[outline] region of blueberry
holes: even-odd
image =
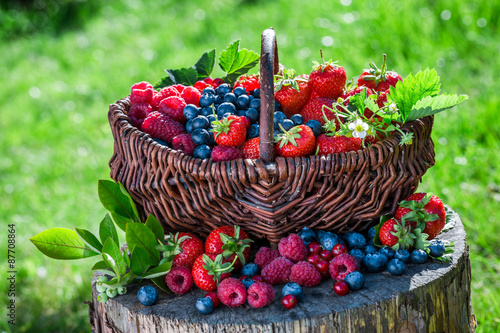
[[[241,280],[241,281],[247,290],[253,283],[254,283],[256,282],[251,279],[253,278],[247,277]]]
[[[322,130],[322,126],[320,122],[316,120],[310,120],[306,122],[305,125],[311,128],[315,136],[316,137],[320,135]]]
[[[292,120],[286,119],[285,119],[280,123],[284,130],[287,131],[288,131],[295,126],[295,125]]]
[[[199,106],[203,108],[209,106],[214,103],[216,99],[214,95],[206,94],[202,94],[201,98],[200,96]]]
[[[392,248],[388,247],[383,247],[379,250],[379,254],[380,253],[386,256],[388,259],[389,260],[393,258],[394,258],[395,252]]]
[[[388,271],[393,275],[394,275],[398,276],[403,274],[406,269],[406,265],[402,260],[395,258],[393,259],[391,259],[388,264]]]
[[[244,110],[238,110],[236,113],[237,115],[241,117],[242,116],[246,116],[246,111]]]
[[[241,271],[241,274],[246,276],[251,277],[255,275],[259,274],[259,270],[258,266],[254,263],[249,263],[245,265],[244,265]]]
[[[349,251],[349,254],[356,257],[361,262],[362,262],[365,256],[365,253],[360,249],[353,249]]]
[[[363,274],[358,271],[353,271],[345,276],[344,280],[347,284],[350,290],[353,291],[362,289],[364,287],[365,279],[363,275]]]
[[[213,110],[211,106],[206,106],[208,107],[203,107],[200,112],[200,115],[207,117],[210,115],[213,115]]]
[[[366,240],[364,236],[362,234],[355,232],[350,231],[345,234],[343,238],[346,243],[346,246],[350,249],[361,249],[365,247],[366,245]]]
[[[206,159],[206,158],[210,158],[211,154],[211,148],[207,145],[202,145],[197,147],[196,147],[193,153],[193,155],[195,158]]]
[[[214,103],[215,106],[217,106],[223,103],[224,102],[224,98],[221,96],[217,95],[216,99]]]
[[[200,110],[196,105],[192,104],[189,104],[184,107],[183,112],[184,117],[188,120],[192,119],[198,116],[200,112]]]
[[[434,239],[435,240],[431,240],[429,247],[430,253],[429,251],[430,256],[437,258],[440,257],[445,254],[445,247],[444,243],[440,240]]]
[[[209,115],[205,117],[208,119],[209,123],[209,128],[212,128],[213,127],[212,122],[216,120],[215,116],[212,114]]]
[[[223,117],[223,115],[227,113],[234,114],[236,113],[236,108],[233,104],[225,102],[221,104],[220,104],[218,108],[217,109],[217,114],[219,117]]]
[[[248,95],[249,101],[250,102],[256,98],[252,95]]]
[[[428,256],[426,252],[420,249],[415,249],[411,254],[411,261],[416,264],[422,264],[426,262],[428,258]]]
[[[252,108],[257,109],[255,110],[260,110],[260,98],[254,98],[256,99],[251,100],[249,104],[249,107]]]
[[[192,119],[190,120],[186,123],[186,129],[187,133],[192,133],[194,129],[193,126],[193,121]]]
[[[394,258],[398,259],[404,262],[404,263],[408,263],[410,260],[410,255],[409,251],[408,251],[404,249],[400,249],[396,251],[394,255]]]
[[[374,253],[372,254],[367,254],[363,260],[363,262],[366,268],[371,272],[381,272],[385,270],[387,266],[388,260],[386,256],[382,254],[378,253]]]
[[[209,127],[209,123],[210,123],[207,117],[203,116],[199,116],[195,118],[194,117],[192,124],[193,130],[199,129],[206,129]]]
[[[320,236],[318,234],[319,242],[325,250],[331,251],[334,246],[340,243],[340,244],[344,244],[343,240],[338,236],[337,235],[330,232],[326,232]]]
[[[275,101],[275,111],[279,111],[281,109],[281,105],[276,99]]]
[[[215,90],[212,87],[208,87],[203,89],[202,94],[206,94],[205,93],[207,94],[214,95],[216,94]]]
[[[213,312],[214,306],[213,302],[212,302],[211,298],[207,297],[204,297],[200,298],[196,301],[195,306],[199,314],[209,314]]]
[[[226,102],[230,103],[235,104],[237,99],[236,95],[232,93],[226,93],[228,94],[224,95],[223,101]]]
[[[222,118],[226,118],[232,115],[233,115],[233,113],[227,112],[228,113],[224,113],[222,116]]]
[[[238,86],[240,87],[236,87],[233,92],[234,92],[234,94],[238,97],[244,95],[248,94],[247,93],[246,89],[244,87]]]
[[[216,89],[217,94],[223,96],[228,93],[232,92],[232,91],[231,87],[227,84],[220,84]]]
[[[152,305],[157,301],[159,296],[157,290],[153,287],[148,285],[140,288],[137,294],[138,301],[142,304],[146,306],[148,306]]]
[[[291,119],[295,125],[299,125],[303,124],[303,117],[299,114],[295,114],[290,117],[290,121]]]
[[[260,98],[260,89],[254,89],[254,91],[252,93],[253,97],[258,98]]]
[[[376,234],[375,227],[373,227],[369,229],[367,233],[367,236],[369,239],[373,239],[374,238]]]
[[[311,242],[316,241],[317,237],[316,232],[310,228],[304,227],[298,234],[298,235],[303,241],[306,246]]]
[[[283,133],[280,127],[278,126],[274,126],[274,133],[277,134]]]
[[[376,246],[370,244],[370,245],[365,246],[363,249],[363,250],[365,253],[366,254],[373,254],[378,252],[378,250]]]
[[[249,109],[245,111],[245,116],[250,119],[252,123],[254,123],[258,121],[260,116],[259,111],[258,111],[254,108],[249,108]]]
[[[236,101],[236,105],[241,109],[247,109],[250,101],[249,102],[249,97],[246,95],[242,95],[238,97]]]
[[[249,129],[247,134],[248,138],[254,138],[259,137],[260,125],[258,124],[252,124]]]
[[[279,122],[280,124],[285,118],[286,120],[286,116],[283,112],[279,111],[275,111],[277,112],[274,112],[274,122],[275,128]]]
[[[212,146],[216,144],[214,137],[212,132],[209,131],[209,139],[207,144],[210,146]]]
[[[206,129],[198,128],[199,129],[194,129],[192,133],[191,132],[191,137],[193,141],[196,145],[204,145],[208,143],[210,134],[209,133]]]
[[[302,287],[298,284],[294,282],[288,282],[282,289],[282,297],[283,297],[290,294],[296,297],[299,302],[303,297],[303,291]]]

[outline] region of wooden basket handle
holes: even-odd
[[[260,76],[260,98],[261,102],[260,111],[260,158],[265,162],[272,162],[274,157],[273,153],[274,145],[274,112],[275,108],[274,97],[274,75],[278,73],[279,69],[279,64],[276,37],[276,33],[272,27],[263,31],[261,38]]]

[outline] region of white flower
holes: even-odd
[[[391,112],[396,112],[398,109],[396,104],[395,103],[391,103],[388,107],[388,110]]]
[[[368,124],[364,122],[360,119],[357,119],[357,120],[349,124],[348,127],[349,130],[353,131],[352,133],[353,137],[362,139],[367,136],[367,131],[369,128]]]

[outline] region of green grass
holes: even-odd
[[[107,105],[128,94],[131,84],[144,80],[155,82],[163,74],[162,69],[191,66],[203,52],[214,47],[220,50],[237,38],[242,38],[241,46],[259,51],[261,31],[271,25],[277,30],[281,62],[299,72],[308,72],[313,60],[318,60],[320,47],[327,58],[332,57],[345,67],[349,77],[358,75],[371,59],[380,64],[382,52],[388,54],[389,66],[403,75],[428,67],[435,67],[442,78],[444,92],[469,94],[470,99],[458,108],[436,116],[433,138],[435,142],[437,163],[424,177],[420,189],[434,192],[461,215],[467,229],[472,265],[472,290],[473,308],[479,323],[478,331],[490,332],[499,330],[500,306],[500,242],[497,231],[500,225],[500,154],[500,124],[498,120],[500,59],[498,55],[499,35],[499,5],[484,1],[461,3],[454,1],[430,1],[406,2],[391,0],[381,3],[377,1],[358,1],[346,6],[337,1],[309,1],[307,5],[288,1],[131,1],[107,2],[97,15],[88,20],[83,28],[54,34],[42,33],[0,42],[2,88],[0,94],[2,117],[0,126],[0,220],[17,225],[17,332],[89,332],[87,306],[82,302],[90,299],[91,260],[70,263],[51,260],[38,253],[28,238],[47,228],[79,226],[95,232],[104,212],[97,198],[97,179],[109,177],[108,161],[112,154],[113,142],[107,119]],[[6,284],[0,284],[2,296],[6,293]]]

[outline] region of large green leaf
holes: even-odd
[[[193,67],[196,71],[198,75],[198,80],[200,80],[209,77],[213,70],[215,62],[216,55],[216,51],[217,50],[213,49],[212,50],[205,52],[196,63]]]
[[[112,238],[108,238],[106,242],[104,243],[102,253],[103,258],[107,266],[111,267],[118,277],[126,273],[126,265],[119,248]]]
[[[154,278],[149,279],[159,288],[168,294],[170,294],[172,293],[169,288],[165,285],[163,277],[158,277]]]
[[[64,228],[52,228],[39,233],[29,240],[45,255],[51,258],[63,260],[80,259],[94,256],[99,254],[99,253],[92,251],[82,240],[75,231]]]
[[[149,255],[149,253],[144,249],[140,247],[135,247],[131,253],[130,262],[130,270],[135,274],[139,276],[146,272],[149,268],[157,263],[155,259]]]
[[[168,86],[177,84],[181,84],[189,86],[193,86],[197,82],[198,78],[198,73],[196,69],[192,67],[187,68],[173,69],[166,69],[167,76],[162,78],[159,82],[155,84],[155,89],[162,88]]]
[[[96,236],[89,231],[85,229],[78,228],[74,228],[75,231],[88,247],[95,252],[101,252],[103,246]]]
[[[130,221],[135,222],[140,222],[138,218],[135,213],[128,196],[123,193],[121,189],[119,184],[112,181],[104,180],[99,180],[98,185],[98,194],[101,202],[106,209],[111,212],[113,217],[117,215]],[[122,223],[123,221],[118,222],[115,220],[120,228],[123,229]]]
[[[434,96],[428,96],[416,102],[406,119],[407,122],[411,121],[441,112],[448,109],[452,108],[457,105],[468,99],[468,95],[445,94]]]
[[[113,240],[116,244],[120,244],[116,228],[109,214],[107,214],[101,222],[99,228],[99,234],[100,238],[103,243],[109,238],[113,239]]]
[[[144,249],[150,256],[156,260],[155,264],[158,264],[160,260],[160,253],[155,247],[157,243],[155,235],[150,229],[143,224],[139,223],[128,223],[126,227],[126,240],[129,251],[133,252],[136,247]]]
[[[226,50],[222,51],[219,58],[219,65],[222,70],[226,72],[226,76],[222,79],[226,82],[233,84],[239,76],[245,74],[258,63],[259,59],[259,54],[253,51],[245,49],[239,50],[239,39],[228,46]]]
[[[140,217],[135,203],[133,199],[121,182],[116,183],[118,184],[121,191],[129,200],[131,206],[134,213],[134,219],[136,222],[140,222]]]
[[[163,228],[160,223],[156,218],[154,215],[150,214],[147,219],[145,223],[146,227],[148,227],[154,234],[157,240],[158,239],[163,245],[164,241],[164,232]]]
[[[166,262],[161,265],[157,267],[151,269],[147,271],[147,273],[143,276],[141,277],[146,278],[150,279],[166,275],[170,270],[171,266],[171,264],[170,262]]]

